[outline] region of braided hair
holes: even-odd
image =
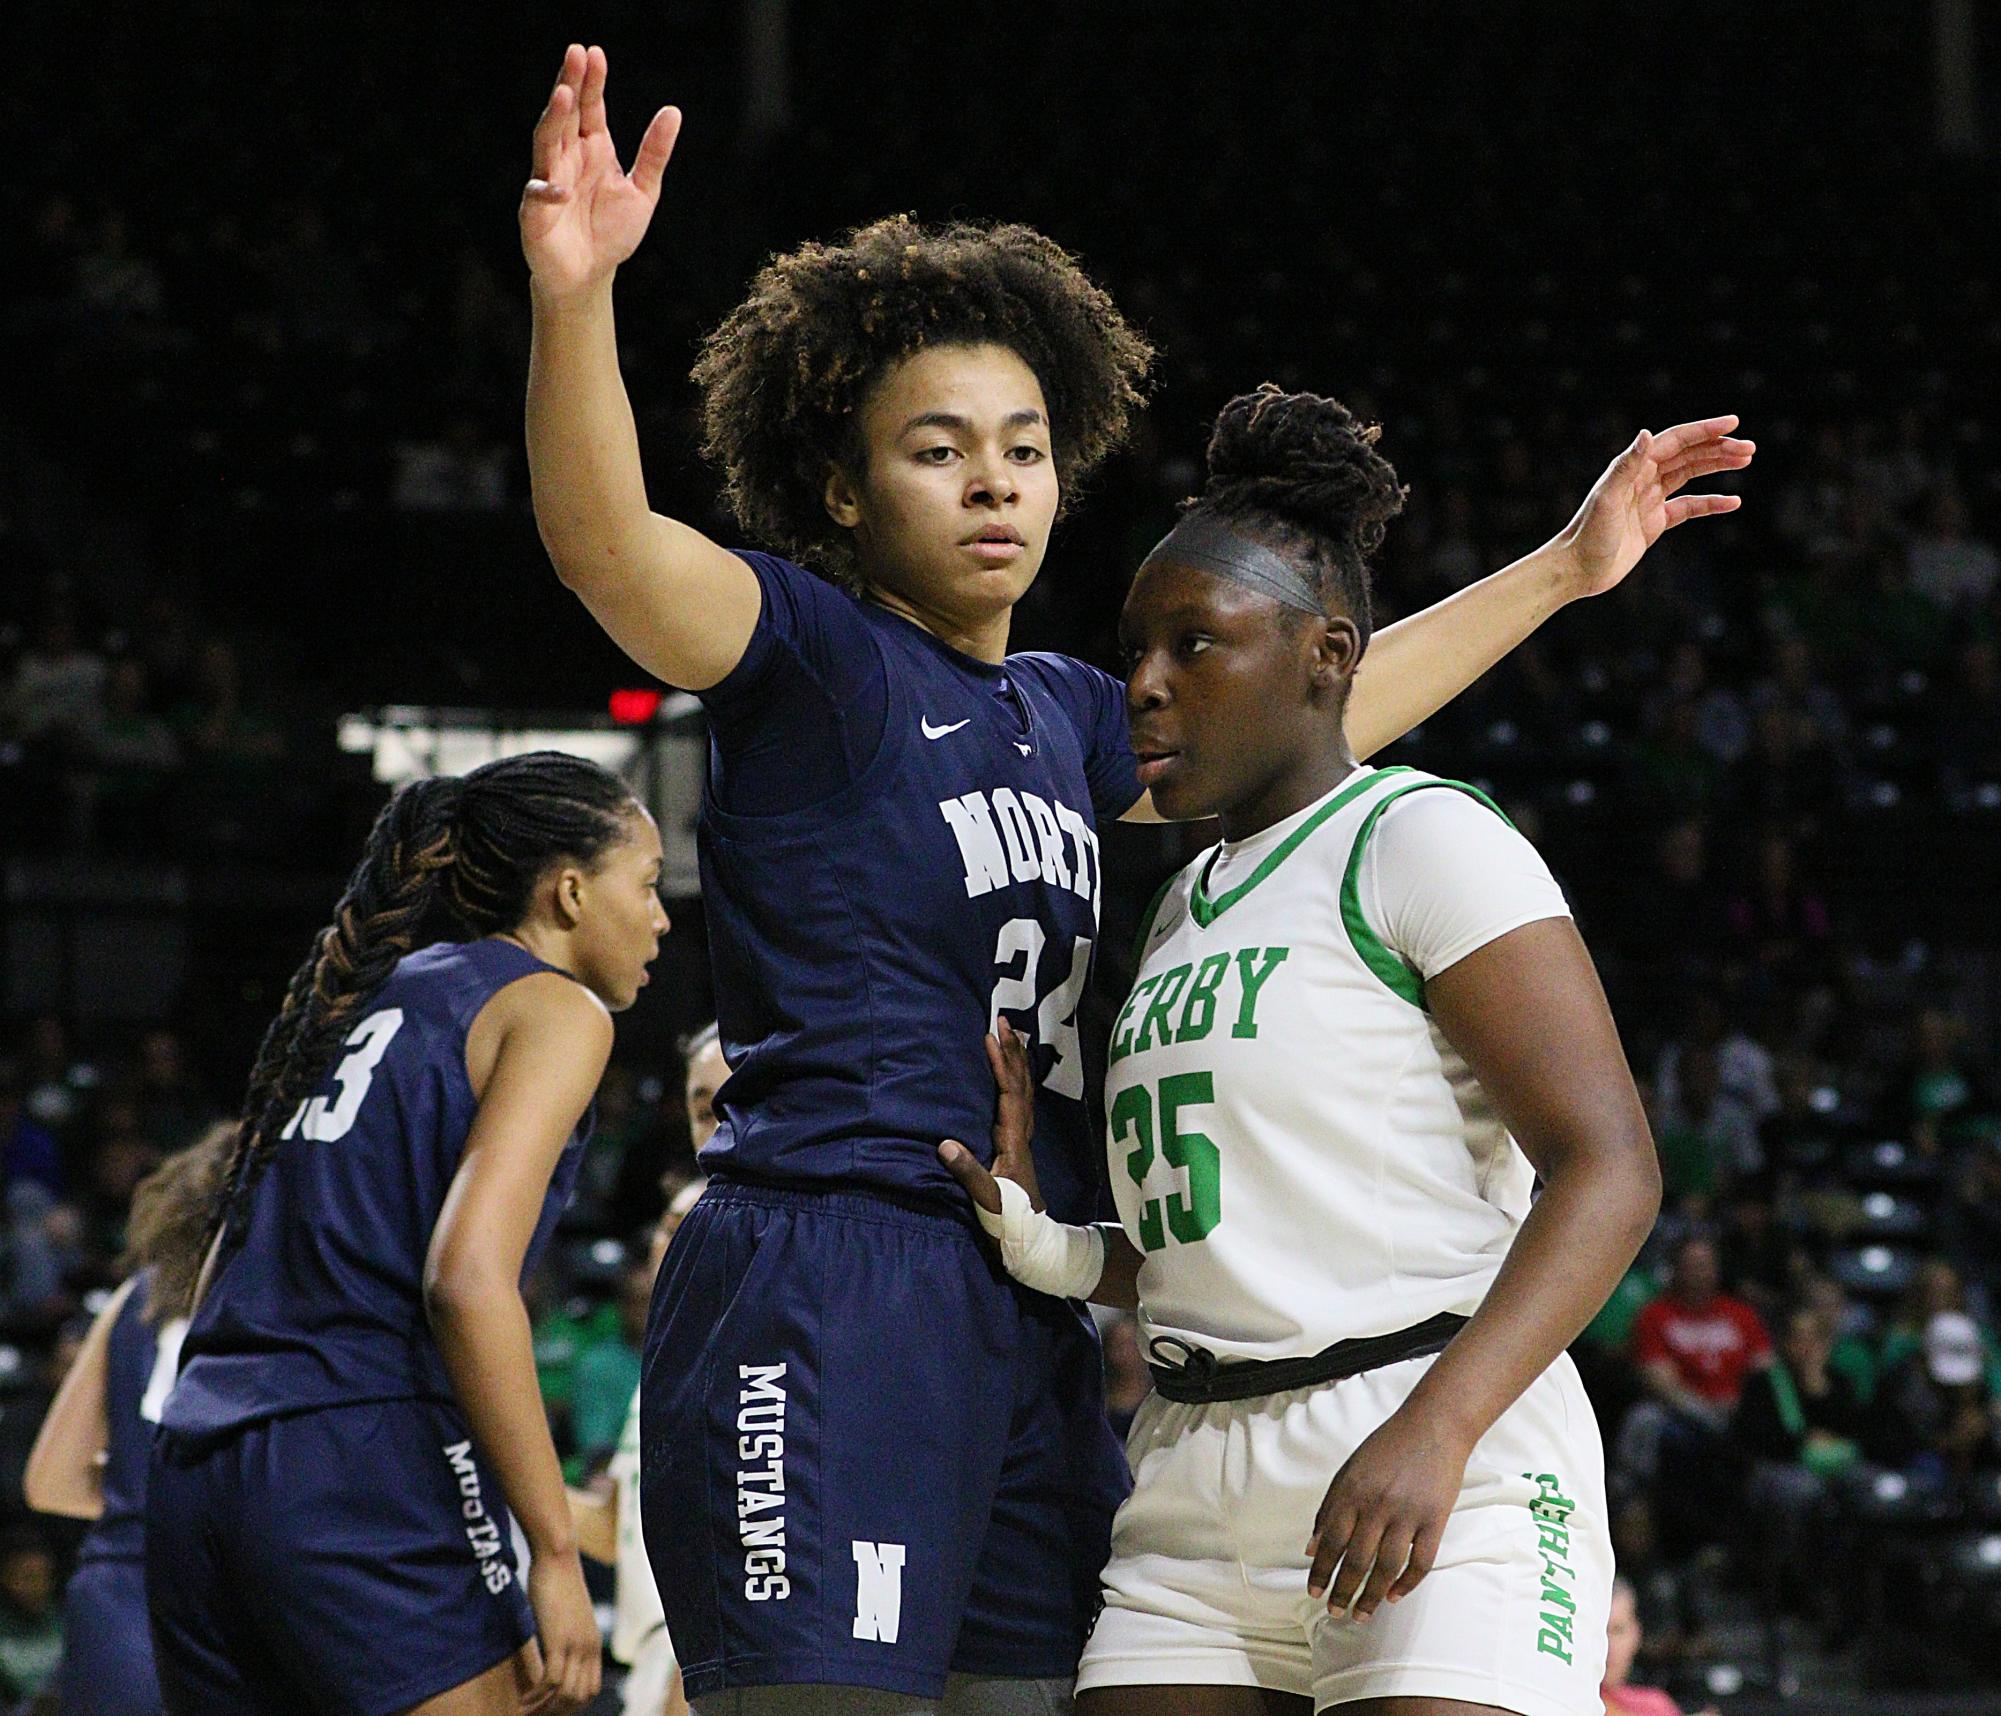
[[[1317,595],[1353,616],[1365,646],[1372,631],[1369,562],[1381,544],[1388,522],[1402,510],[1406,493],[1390,463],[1376,449],[1381,425],[1361,423],[1340,401],[1308,393],[1289,394],[1267,383],[1226,403],[1216,419],[1206,454],[1207,474],[1202,493],[1185,503],[1185,509],[1249,527],[1249,533],[1284,553],[1310,577]]]
[[[379,814],[330,922],[292,978],[254,1063],[211,1227],[233,1249],[247,1228],[255,1187],[294,1111],[319,1082],[370,999],[406,954],[437,941],[474,939],[516,928],[525,918],[537,883],[552,865],[566,858],[591,865],[622,836],[637,805],[628,788],[607,769],[562,752],[538,751],[487,763],[463,776],[419,780],[400,789]]]

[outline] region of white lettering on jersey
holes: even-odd
[[[750,1601],[784,1600],[791,1594],[786,1573],[786,1520],[783,1511],[786,1483],[784,1466],[787,1395],[780,1382],[788,1367],[783,1363],[763,1366],[740,1365],[739,1412],[736,1419],[738,1459],[750,1463],[736,1472],[740,1540],[744,1548],[745,1598]]]
[[[1034,835],[1020,800],[1010,788],[995,788],[990,796],[993,814],[1001,834],[1015,882],[1034,880],[1041,874],[1041,862],[1035,851]]]
[[[900,1627],[901,1574],[906,1558],[905,1545],[852,1540],[852,1552],[858,1575],[856,1614],[852,1629],[854,1638],[896,1644]]]
[[[973,899],[1014,883],[1039,880],[1051,886],[1062,887],[1091,902],[1095,917],[1100,907],[1099,839],[1086,818],[1065,804],[1002,787],[989,794],[977,791],[939,802],[940,812],[955,836],[963,864],[965,895]]]

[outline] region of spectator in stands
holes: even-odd
[[[1945,1006],[1927,1005],[1911,1020],[1908,1058],[1895,1071],[1886,1094],[1883,1122],[1890,1135],[1908,1140],[1926,1154],[1934,1154],[1954,1137],[1956,1129],[1979,1112],[1983,1105],[1979,1079],[1964,1053],[1965,1021]]]
[[[1606,1716],[1682,1716],[1681,1707],[1664,1691],[1630,1684],[1628,1677],[1644,1639],[1633,1581],[1623,1576],[1615,1579],[1611,1604],[1605,1674],[1600,1690]],[[1698,1716],[1717,1716],[1712,1707]]]
[[[1768,671],[1753,687],[1749,704],[1754,715],[1769,709],[1781,709],[1791,716],[1796,737],[1808,749],[1824,746],[1838,752],[1847,737],[1849,721],[1838,694],[1817,672],[1813,649],[1802,636],[1783,632],[1773,641]]]
[[[1669,658],[1660,686],[1648,695],[1643,706],[1643,727],[1655,729],[1676,704],[1693,703],[1695,710],[1696,742],[1722,765],[1735,764],[1750,744],[1750,720],[1741,699],[1728,686],[1714,683],[1706,650],[1700,641],[1690,638],[1678,644]]]
[[[1940,1492],[1978,1467],[1994,1464],[2001,1453],[1996,1441],[1995,1398],[1988,1354],[1979,1325],[1965,1312],[1949,1310],[1935,1313],[1925,1325],[1920,1347],[1886,1370],[1879,1383],[1865,1442],[1871,1457],[1883,1464],[1902,1469],[1913,1481]]]
[[[1782,826],[1768,825],[1756,842],[1752,876],[1730,902],[1729,916],[1739,953],[1762,979],[1760,994],[1799,990],[1828,980],[1832,973],[1833,919],[1820,888],[1801,874],[1795,840]],[[1791,724],[1783,712],[1768,710],[1759,717],[1759,733]]]
[[[1659,1479],[1675,1525],[1687,1523],[1683,1512],[1704,1493],[1714,1495],[1727,1452],[1726,1433],[1747,1375],[1770,1359],[1771,1344],[1762,1320],[1747,1302],[1722,1290],[1718,1253],[1712,1240],[1695,1234],[1677,1244],[1668,1290],[1641,1310],[1634,1326],[1633,1355],[1646,1396],[1629,1412],[1616,1444],[1616,1465],[1630,1480],[1645,1483]]]
[[[1994,590],[2001,573],[2001,562],[1992,543],[1968,535],[1965,502],[1956,484],[1947,483],[1933,490],[1926,506],[1923,522],[1912,538],[1908,552],[1912,585],[1921,593],[1944,609],[1970,608],[1984,602]]]
[[[1664,1045],[1656,1063],[1654,1081],[1657,1098],[1670,1105],[1680,1099],[1679,1074],[1682,1053],[1689,1046],[1708,1049],[1714,1056],[1717,1081],[1721,1091],[1739,1105],[1755,1121],[1760,1123],[1780,1108],[1773,1053],[1734,1019],[1714,984],[1695,987],[1688,999],[1683,1034]]]
[[[1664,1198],[1671,1204],[1699,1198],[1703,1212],[1709,1212],[1717,1195],[1743,1177],[1757,1174],[1762,1166],[1762,1150],[1756,1119],[1746,1103],[1723,1086],[1717,1045],[1691,1041],[1678,1045],[1673,1061],[1673,1096],[1664,1096],[1657,1085],[1653,1100],[1654,1130],[1662,1166]]]
[[[1668,1290],[1643,1308],[1634,1322],[1634,1356],[1656,1400],[1689,1417],[1721,1427],[1735,1408],[1746,1376],[1770,1357],[1770,1338],[1759,1316],[1749,1305],[1721,1289],[1719,1256],[1712,1240],[1695,1235],[1676,1247]]]
[[[1826,1110],[1828,1086],[1821,1067],[1804,1051],[1794,1051],[1777,1057],[1774,1064],[1775,1109],[1759,1125],[1761,1150],[1768,1167],[1782,1184],[1808,1174],[1818,1175],[1828,1168],[1839,1131],[1833,1118]]]
[[[84,643],[71,605],[60,597],[52,597],[46,604],[33,638],[18,660],[11,685],[0,699],[0,730],[10,730],[28,741],[41,741],[73,749],[85,745],[98,720],[106,671],[105,658]]]
[[[586,1341],[576,1359],[571,1385],[570,1412],[571,1435],[577,1462],[588,1468],[613,1450],[639,1384],[647,1316],[657,1260],[649,1255],[628,1267],[621,1280],[617,1323]]]
[[[60,1136],[75,1121],[86,1098],[98,1081],[97,1068],[71,1053],[68,1031],[59,1015],[44,1012],[29,1020],[22,1034],[18,1067],[24,1091],[24,1109],[32,1119]]]
[[[433,512],[496,510],[505,504],[508,448],[482,433],[475,419],[463,414],[454,417],[440,438],[400,443],[396,449],[398,465],[393,492],[393,503],[402,510]]]
[[[218,1110],[188,1066],[183,1040],[177,1031],[163,1025],[149,1028],[140,1037],[133,1097],[137,1110],[138,1129],[155,1149],[169,1153],[190,1146],[219,1116]]]
[[[1706,984],[1714,981],[1713,964],[1724,935],[1725,915],[1711,859],[1708,825],[1701,816],[1684,815],[1664,828],[1653,843],[1653,866],[1642,891],[1649,908],[1625,924],[1619,945],[1644,982],[1660,987],[1692,981]]]
[[[101,707],[85,739],[86,767],[78,777],[87,797],[85,825],[98,836],[124,829],[141,839],[151,839],[161,796],[181,761],[180,745],[168,723],[149,707],[146,668],[140,660],[127,656],[112,663],[104,683]]]
[[[1756,1553],[1775,1590],[1787,1567],[1800,1562],[1811,1543],[1811,1529],[1831,1482],[1859,1461],[1867,1407],[1849,1377],[1831,1366],[1835,1332],[1822,1312],[1800,1305],[1788,1314],[1774,1362],[1747,1377],[1732,1422],[1732,1433],[1752,1464],[1746,1499],[1756,1534]]]
[[[9,1188],[25,1183],[42,1186],[51,1196],[61,1196],[66,1180],[57,1136],[29,1115],[21,1072],[13,1062],[0,1062],[0,1182]]]
[[[9,1527],[0,1538],[0,1705],[24,1705],[38,1698],[52,1682],[62,1657],[61,1602],[55,1557],[38,1527],[26,1524]]]

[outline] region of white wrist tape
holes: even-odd
[[[1103,1275],[1106,1250],[1104,1234],[1098,1227],[1067,1225],[1033,1209],[1026,1190],[1012,1180],[996,1177],[1003,1208],[997,1215],[974,1203],[982,1228],[998,1242],[1004,1266],[1012,1277],[1033,1289],[1062,1298],[1086,1299]]]

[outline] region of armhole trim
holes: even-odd
[[[1350,940],[1359,957],[1393,994],[1427,1013],[1423,976],[1406,960],[1388,946],[1367,921],[1359,900],[1359,874],[1369,838],[1382,815],[1392,804],[1411,793],[1432,788],[1446,788],[1463,793],[1486,807],[1512,829],[1512,821],[1486,793],[1466,783],[1441,778],[1420,780],[1401,785],[1384,795],[1369,811],[1356,835],[1340,890],[1340,912]]]

